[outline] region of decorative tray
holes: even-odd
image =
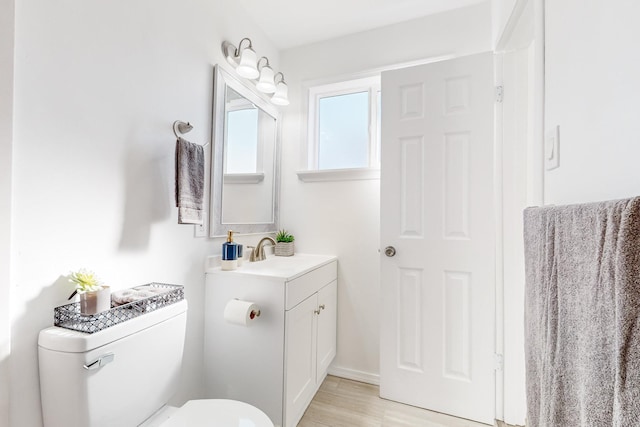
[[[160,289],[164,291],[152,296],[124,304],[115,306],[112,299],[111,309],[91,315],[81,315],[79,301],[54,308],[54,325],[60,327],[87,333],[94,333],[164,307],[178,302],[184,299],[184,287],[180,285],[174,285],[155,282],[131,288],[133,290],[142,290],[153,288],[157,293]]]

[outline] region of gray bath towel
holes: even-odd
[[[525,337],[527,408],[527,427],[597,427],[612,426],[621,427],[640,426],[640,198],[617,201],[557,207],[528,208],[524,213],[526,281],[525,300]]]
[[[179,137],[176,143],[176,205],[178,208],[178,224],[203,224],[204,167],[205,163],[203,146],[191,143]]]

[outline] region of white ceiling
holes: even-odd
[[[484,0],[239,0],[240,3],[255,22],[279,49],[285,49],[343,36],[418,18],[437,13],[483,2]]]

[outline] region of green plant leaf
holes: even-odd
[[[285,230],[285,229],[281,229],[276,235],[276,241],[279,242],[283,242],[287,243],[292,242],[295,240],[294,236]]]

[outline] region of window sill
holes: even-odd
[[[264,180],[264,173],[240,173],[236,174],[224,174],[224,183],[229,184],[255,184],[260,182]]]
[[[343,169],[321,170],[316,170],[298,171],[297,174],[300,181],[307,182],[324,182],[339,181],[362,180],[380,180],[380,169],[368,168],[360,168],[358,169]]]

